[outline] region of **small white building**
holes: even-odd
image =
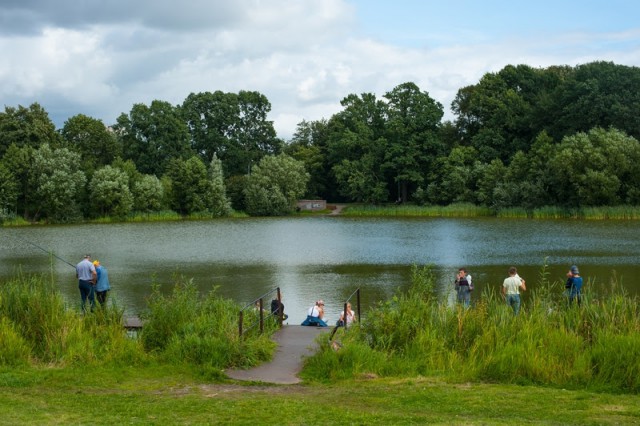
[[[327,209],[326,200],[297,200],[297,207],[301,210],[314,211],[323,210]]]

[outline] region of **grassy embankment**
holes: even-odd
[[[437,376],[456,382],[484,381],[528,385],[533,384],[575,389],[588,389],[606,392],[626,392],[636,394],[640,392],[640,307],[638,297],[631,297],[614,280],[606,293],[596,294],[588,291],[584,294],[582,306],[568,305],[562,283],[548,281],[546,268],[542,269],[539,281],[517,318],[493,289],[487,288],[473,308],[450,307],[439,302],[433,292],[435,279],[430,268],[414,268],[412,285],[409,291],[381,304],[356,328],[343,337],[344,349],[335,353],[325,343],[321,352],[310,360],[304,373],[307,378],[351,379],[364,374],[393,377]]]
[[[617,219],[631,219],[636,220],[640,219],[640,206],[587,207],[576,209],[570,209],[559,207],[543,207],[531,210],[520,208],[501,209],[497,211],[489,208],[465,203],[443,206],[389,205],[380,206],[364,205],[350,205],[341,212],[342,216],[359,217],[489,217],[512,218],[557,219],[581,219],[594,220]]]
[[[640,421],[638,397],[640,378],[640,324],[637,300],[628,297],[613,283],[611,292],[601,295],[587,294],[581,309],[566,307],[553,283],[548,283],[543,269],[538,289],[516,318],[493,293],[484,294],[479,304],[468,310],[441,305],[433,295],[433,276],[428,268],[415,268],[411,289],[369,312],[360,325],[337,335],[343,346],[336,352],[321,338],[321,352],[308,360],[303,373],[307,385],[273,386],[234,383],[224,378],[221,369],[235,365],[252,365],[269,357],[274,345],[264,337],[237,338],[237,305],[212,293],[201,299],[190,282],[179,282],[169,296],[155,290],[144,315],[147,322],[139,339],[128,338],[121,328],[121,311],[114,305],[86,317],[66,307],[56,290],[40,278],[19,277],[0,286],[0,423],[182,424],[189,423],[220,423],[253,424],[272,421],[275,415],[285,424],[517,423],[632,424]]]

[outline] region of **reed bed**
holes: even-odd
[[[404,204],[402,205],[386,205],[382,206],[364,205],[350,205],[343,210],[341,215],[351,217],[454,217],[478,217],[493,216],[496,214],[489,208],[466,203],[459,203],[446,206],[420,206]]]
[[[99,365],[116,366],[145,365],[152,362],[174,365],[186,365],[197,368],[208,377],[220,377],[222,369],[233,366],[251,366],[270,357],[275,347],[267,335],[251,335],[239,340],[237,326],[239,306],[232,301],[218,297],[214,291],[202,298],[191,280],[177,278],[172,291],[167,295],[155,284],[146,309],[141,315],[145,323],[139,338],[135,339],[128,336],[123,326],[123,311],[112,296],[106,306],[96,306],[95,311],[85,313],[69,308],[52,281],[40,276],[28,276],[20,274],[15,278],[0,284],[0,366],[46,365],[51,366]]]
[[[307,362],[305,377],[314,380],[358,378],[363,375],[372,375],[395,377],[440,376],[452,381],[485,381],[522,384],[535,384],[634,393],[640,392],[640,311],[637,297],[631,297],[613,280],[607,292],[595,293],[587,282],[582,305],[570,304],[563,295],[563,283],[547,281],[544,267],[540,275],[539,283],[517,317],[504,302],[501,296],[490,289],[485,290],[476,304],[470,309],[440,303],[433,295],[434,278],[430,268],[414,268],[412,288],[405,294],[399,294],[369,311],[360,326],[337,334],[343,346],[337,352],[327,343],[323,343],[321,352]]]

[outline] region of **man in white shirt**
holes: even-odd
[[[519,312],[521,302],[520,299],[519,289],[526,290],[526,285],[525,280],[518,276],[516,267],[511,267],[509,270],[509,277],[504,280],[502,289],[502,293],[508,305],[511,306],[514,311],[514,313],[516,316]]]

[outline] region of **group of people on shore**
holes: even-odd
[[[521,303],[520,296],[520,290],[526,291],[526,283],[524,279],[518,275],[517,268],[512,266],[508,272],[509,275],[503,282],[501,290],[502,295],[508,306],[512,308],[516,316],[519,312]],[[567,279],[565,286],[565,293],[568,299],[570,306],[576,299],[578,306],[581,306],[581,292],[583,280],[576,265],[572,265],[566,275]],[[457,301],[467,307],[470,305],[470,293],[473,289],[472,277],[468,273],[466,268],[460,268],[454,282],[457,297]]]
[[[105,305],[110,286],[107,269],[97,260],[92,262],[90,254],[86,254],[82,260],[76,266],[76,276],[78,280],[78,284],[81,297],[81,308],[84,313],[87,309],[87,302],[88,300],[92,313],[95,308],[95,302],[96,298],[100,306]]]
[[[329,327],[325,319],[324,302],[322,299],[316,301],[314,305],[307,310],[307,316],[301,325],[308,326]],[[339,318],[336,323],[336,327],[342,327],[346,325],[348,327],[356,320],[356,316],[352,308],[351,303],[346,303],[346,310],[341,311]]]

